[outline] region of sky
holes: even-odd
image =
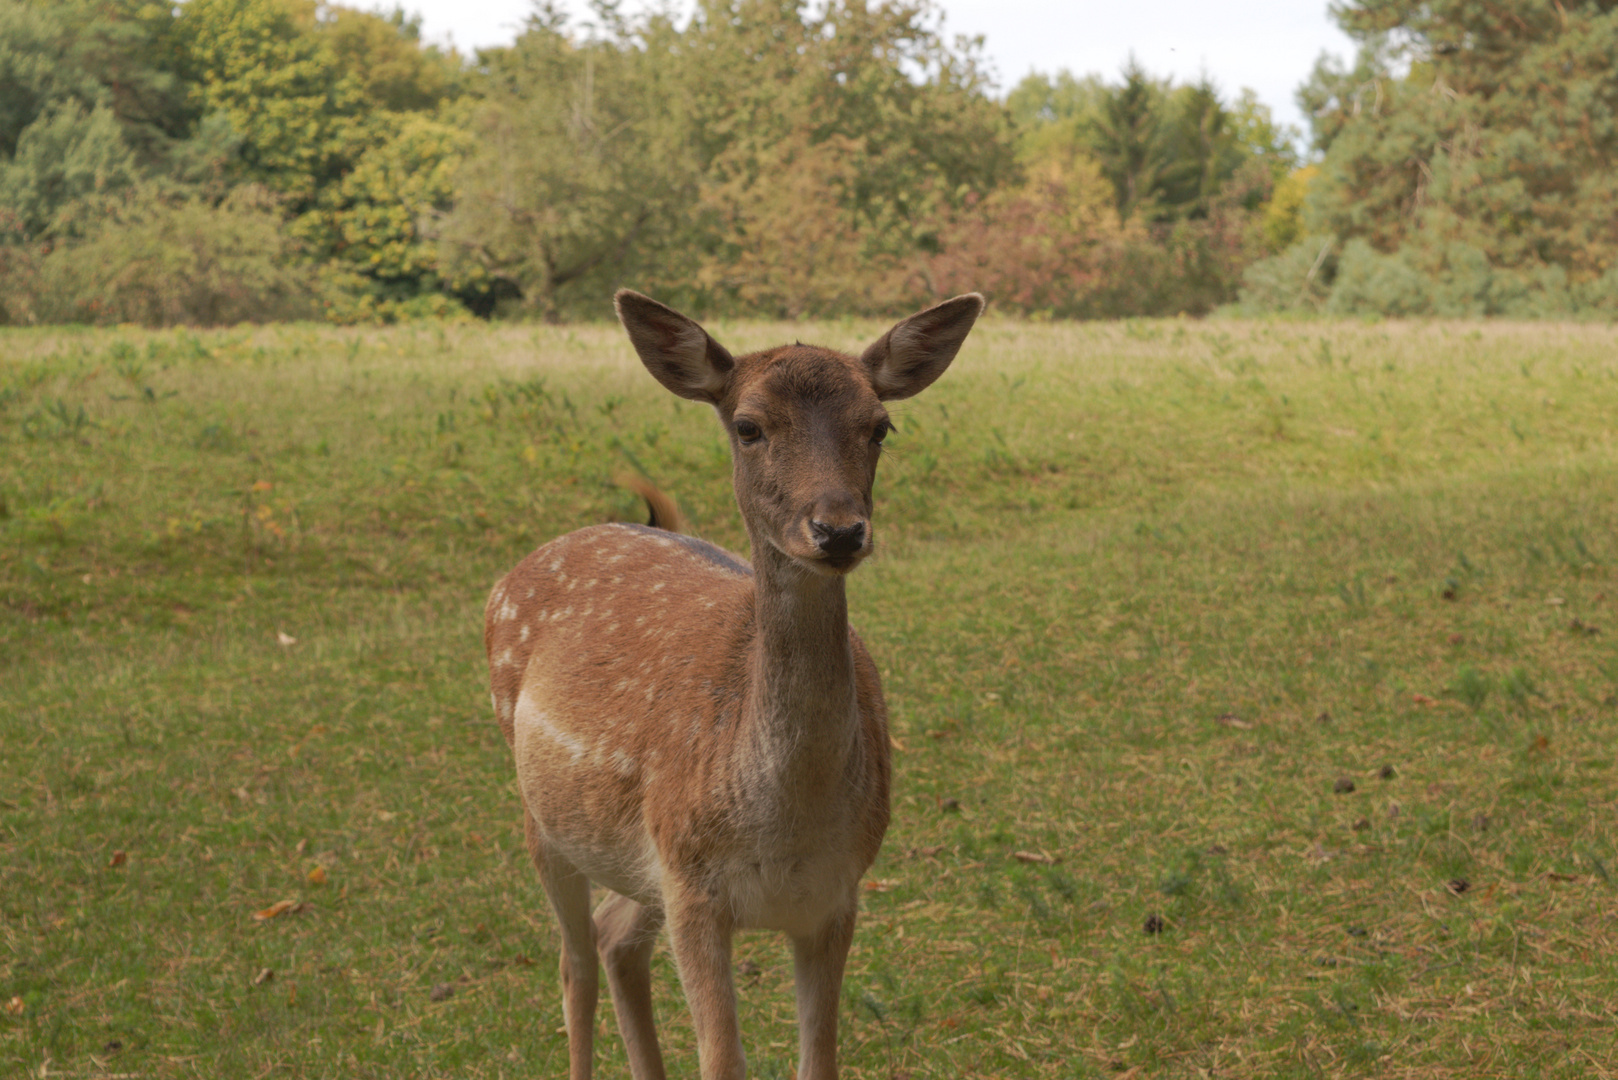
[[[1293,95],[1323,51],[1351,59],[1354,45],[1327,16],[1327,0],[1140,0],[1100,3],[1077,0],[942,0],[946,34],[983,35],[986,55],[1006,91],[1032,70],[1053,74],[1064,67],[1076,74],[1098,73],[1113,81],[1132,53],[1149,73],[1187,82],[1208,74],[1229,100],[1243,88],[1252,88],[1280,121],[1307,130]],[[451,43],[462,50],[511,43],[530,9],[528,0],[397,0],[399,5],[422,16],[424,38]],[[625,0],[625,12],[643,9],[639,0]],[[363,0],[347,0],[355,6],[385,6]],[[562,5],[582,13],[581,0]]]

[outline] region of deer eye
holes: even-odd
[[[737,419],[734,425],[735,432],[742,443],[749,444],[756,442],[762,437],[762,429],[752,421],[744,419]]]
[[[881,445],[892,429],[892,425],[888,420],[878,421],[874,427],[872,437],[872,441],[876,444]]]

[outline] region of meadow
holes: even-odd
[[[1592,324],[1187,321],[1046,324],[988,318],[938,385],[899,407],[877,486],[877,554],[849,583],[853,617],[884,673],[895,742],[895,822],[866,886],[842,1014],[847,1077],[1593,1077],[1618,1073],[1618,329]],[[576,526],[643,515],[613,476],[639,470],[676,497],[698,536],[745,551],[723,437],[710,411],[663,392],[614,326],[422,325],[363,330],[294,326],[216,331],[0,330],[0,1075],[35,1077],[527,1077],[566,1071],[553,922],[524,852],[509,754],[489,713],[480,610],[491,583],[534,545]],[[795,1059],[789,955],[780,939],[741,938],[736,972],[753,1075],[785,1080]],[[878,322],[719,323],[709,329],[734,350],[799,339],[854,349],[881,333]],[[672,1074],[695,1076],[691,1031],[666,950],[659,947],[658,1010]],[[628,1075],[605,999],[599,1075]]]

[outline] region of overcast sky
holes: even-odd
[[[1114,79],[1132,52],[1149,72],[1189,82],[1205,71],[1230,98],[1243,87],[1253,88],[1281,122],[1306,127],[1292,96],[1323,50],[1350,59],[1354,46],[1327,16],[1327,0],[1139,0],[1098,4],[1080,0],[943,0],[946,33],[981,34],[1003,91],[1033,70],[1049,73],[1065,68],[1077,74],[1095,72]],[[463,50],[511,42],[530,8],[528,0],[398,0],[403,8],[422,14],[424,35],[430,40],[451,42]],[[356,6],[393,7],[370,0],[348,0]],[[625,0],[624,11],[643,9],[639,0]],[[585,4],[576,0],[564,5],[582,13]]]

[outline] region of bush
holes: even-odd
[[[177,198],[147,186],[112,204],[104,222],[81,241],[7,248],[0,257],[0,284],[5,300],[0,320],[15,324],[73,323],[213,326],[306,317],[317,314],[313,275],[298,259],[297,247],[285,234],[274,199],[258,186],[238,187],[220,204],[193,197]]]

